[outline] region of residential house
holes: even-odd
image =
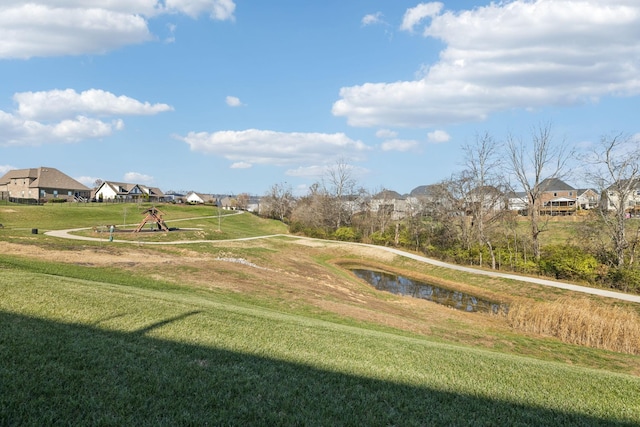
[[[187,194],[186,199],[187,203],[198,204],[204,204],[206,203],[213,204],[217,203],[218,198],[214,195],[195,192],[192,191]]]
[[[516,211],[523,214],[527,214],[528,204],[528,197],[526,192],[512,192],[507,193],[506,197],[508,209],[512,211]]]
[[[623,180],[607,188],[603,195],[606,199],[605,202],[608,210],[616,210],[619,206],[624,208],[631,215],[636,215],[640,214],[640,179],[636,179],[632,180]],[[620,200],[619,192],[626,193],[625,200]]]
[[[475,212],[480,212],[481,209],[486,214],[502,211],[506,208],[505,196],[501,190],[494,186],[484,186],[472,189],[465,195],[467,215],[469,215]]]
[[[557,178],[547,178],[540,183],[540,187],[542,191],[540,199],[540,213],[544,215],[571,215],[575,213],[577,209],[577,189]]]
[[[159,202],[164,200],[164,193],[158,188],[145,186],[140,184],[116,182],[112,181],[103,181],[101,185],[96,189],[93,196],[96,201],[113,202],[133,202],[142,201]]]
[[[173,203],[184,203],[186,199],[185,195],[180,193],[174,192],[170,192],[168,193],[164,193],[164,197],[165,201]]]
[[[63,199],[69,201],[87,201],[90,196],[91,190],[86,186],[58,170],[50,167],[40,167],[38,168],[22,169],[12,170],[8,172],[0,178],[0,193],[9,200],[16,202],[30,203],[45,202],[54,199]]]
[[[598,206],[600,198],[598,192],[593,189],[587,188],[589,189],[577,189],[577,204],[579,209],[586,210],[593,209]]]
[[[410,211],[419,211],[425,214],[432,213],[435,208],[441,206],[449,204],[449,201],[444,197],[442,184],[432,184],[430,185],[422,185],[415,188],[411,191],[406,199],[407,206]]]
[[[407,202],[406,197],[401,195],[395,191],[389,190],[384,190],[371,197],[370,205],[371,211],[374,212],[389,214],[392,220],[396,220],[404,218],[407,212]]]

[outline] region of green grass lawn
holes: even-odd
[[[164,425],[204,424],[225,425],[289,425],[310,424],[333,425],[622,425],[640,422],[640,378],[433,342],[426,339],[344,325],[242,304],[180,289],[153,289],[19,271],[4,265],[0,279],[0,419],[7,425],[89,424]]]
[[[640,425],[640,377],[625,374],[624,366],[639,366],[639,357],[562,344],[558,340],[493,331],[482,325],[465,331],[465,323],[434,324],[432,335],[420,335],[373,322],[358,321],[302,304],[288,306],[285,293],[280,301],[255,293],[251,295],[160,279],[156,273],[113,267],[87,266],[0,253],[0,425],[500,425]],[[127,224],[143,219],[136,205],[70,204],[27,207],[0,204],[0,241],[67,251],[106,251],[106,243],[68,241],[30,232],[32,228],[49,230],[124,223],[123,211],[127,209]],[[199,228],[204,235],[231,238],[283,233],[284,225],[246,214],[221,218],[219,233],[217,212],[212,207],[161,205],[166,220],[196,218],[175,223],[180,227]],[[268,265],[273,251],[293,252],[287,239],[279,238],[260,246],[190,244],[188,250],[197,254],[240,256]],[[471,285],[508,293],[517,288],[509,283],[469,277]],[[493,350],[465,344],[463,337],[468,333],[477,341],[482,333],[499,335]],[[320,260],[314,268],[335,274],[337,267],[324,262],[337,252],[328,248],[314,256]],[[164,247],[144,248],[147,255],[180,250]],[[422,266],[420,270],[449,277],[440,269]],[[112,255],[136,245],[114,244]],[[414,262],[394,260],[395,265],[418,269]],[[215,276],[230,280],[221,267]],[[254,289],[259,290],[262,283],[257,279]]]

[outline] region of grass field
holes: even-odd
[[[636,425],[640,423],[640,357],[568,344],[546,336],[512,330],[503,317],[453,311],[434,304],[375,291],[340,266],[346,263],[358,263],[426,277],[496,298],[561,301],[572,293],[497,279],[480,278],[421,265],[370,249],[356,250],[345,245],[277,238],[245,242],[218,242],[159,247],[122,243],[68,241],[31,233],[31,227],[46,230],[96,226],[122,220],[122,206],[0,206],[0,303],[0,425],[207,425]],[[224,217],[221,232],[235,237],[283,233],[283,225],[246,215]],[[207,235],[218,236],[218,217],[204,218],[212,208],[166,206],[166,219],[201,218],[187,223]],[[633,308],[629,304],[593,299],[601,306]]]

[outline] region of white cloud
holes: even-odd
[[[122,129],[122,120],[106,122],[81,116],[50,124],[25,119],[21,117],[0,111],[0,146],[39,146],[43,144],[76,142],[84,139],[105,137],[111,135],[114,131]]]
[[[427,137],[428,141],[434,143],[441,143],[448,142],[451,138],[451,137],[446,131],[438,130],[434,130],[436,131],[428,132]]]
[[[289,133],[266,130],[249,129],[242,131],[221,131],[212,133],[202,132],[191,132],[185,136],[177,138],[187,143],[192,151],[221,156],[229,160],[254,164],[286,165],[291,164],[321,164],[333,161],[341,156],[356,159],[362,155],[368,148],[363,142],[351,139],[342,133],[327,134],[323,133],[305,133],[295,132]]]
[[[439,39],[446,44],[437,63],[424,68],[423,77],[410,81],[368,83],[340,89],[340,98],[333,106],[333,115],[347,117],[349,124],[355,126],[386,126],[431,127],[454,123],[485,120],[491,113],[513,109],[533,109],[548,106],[564,106],[585,102],[593,102],[603,96],[632,96],[640,93],[640,43],[640,2],[629,0],[621,0],[612,4],[609,0],[517,0],[506,2],[493,2],[487,6],[459,12],[439,11],[435,3],[428,3],[408,10],[402,28],[409,30],[417,29],[425,17],[430,17],[422,32],[425,36]]]
[[[399,151],[403,152],[408,151],[418,146],[418,141],[412,140],[396,139],[392,139],[382,143],[381,147],[383,151]]]
[[[92,114],[100,116],[121,115],[150,115],[173,110],[171,106],[164,104],[151,104],[147,102],[142,102],[126,96],[117,96],[112,93],[97,89],[91,89],[78,93],[72,89],[35,92],[25,92],[17,93],[12,97],[18,104],[18,112],[22,117],[32,119],[51,119],[69,116],[71,114]]]
[[[76,142],[87,139],[103,138],[125,128],[122,118],[104,119],[109,116],[148,115],[173,110],[167,104],[151,104],[147,102],[141,102],[127,96],[117,96],[105,91],[93,89],[80,93],[68,89],[63,91],[57,90],[46,92],[30,92],[16,93],[13,98],[18,104],[16,111],[9,113],[0,110],[0,146],[38,146],[43,144]]]
[[[165,2],[167,9],[183,13],[193,18],[197,18],[201,14],[209,14],[211,19],[220,20],[233,20],[234,18],[235,4],[233,0],[167,0]]]
[[[376,137],[381,138],[396,138],[398,134],[397,132],[391,130],[385,129],[381,129],[376,132]]]
[[[368,14],[363,17],[360,23],[364,26],[372,25],[382,23],[384,23],[383,19],[383,15],[381,12],[377,12],[373,14]]]
[[[252,167],[252,165],[251,163],[243,162],[235,162],[237,163],[233,163],[230,167],[232,169],[247,169]]]
[[[79,0],[61,0],[54,2],[47,0],[16,1],[6,0],[0,6],[0,58],[23,58],[89,54],[99,54],[128,45],[146,42],[156,38],[149,30],[149,20],[162,14],[179,13],[195,18],[201,14],[208,14],[214,20],[233,20],[235,5],[234,0],[168,0],[164,2],[159,0],[94,0],[90,2]]]
[[[431,2],[429,3],[422,3],[415,7],[411,8],[406,11],[400,28],[407,31],[414,31],[415,26],[426,18],[433,17],[439,14],[443,7],[443,4],[439,2]]]
[[[140,173],[136,172],[128,172],[124,174],[123,178],[125,182],[133,183],[138,184],[149,184],[154,181],[154,177]]]
[[[290,169],[286,171],[286,175],[294,177],[305,178],[316,180],[324,178],[335,164],[323,164],[319,165],[301,166],[294,169]],[[370,172],[368,169],[350,164],[345,165],[348,169],[352,177],[357,178],[362,177]]]
[[[301,166],[294,169],[290,169],[286,171],[286,175],[296,177],[316,179],[323,177],[327,173],[328,169],[328,165],[312,165],[310,166]]]
[[[243,105],[243,104],[238,97],[232,96],[227,96],[225,100],[225,101],[228,106],[235,107],[239,107]]]

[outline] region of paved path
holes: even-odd
[[[586,287],[568,283],[538,278],[485,270],[452,264],[410,253],[395,248],[359,243],[349,243],[353,245],[362,246],[385,251],[421,262],[436,266],[469,273],[498,278],[502,278],[558,288],[632,302],[640,303],[640,295],[634,295],[602,289]],[[232,241],[245,241],[278,237],[283,237],[295,239],[302,239],[320,241],[327,244],[347,244],[344,242],[340,242],[281,234],[224,240],[196,240],[165,242],[148,242],[124,240],[114,240],[115,243],[125,243],[141,245],[165,245],[211,243],[222,243]],[[50,236],[77,240],[110,242],[108,238],[98,238],[75,235],[70,233],[91,228],[78,228],[76,229],[48,231],[44,233]],[[210,219],[218,216],[211,216]]]

